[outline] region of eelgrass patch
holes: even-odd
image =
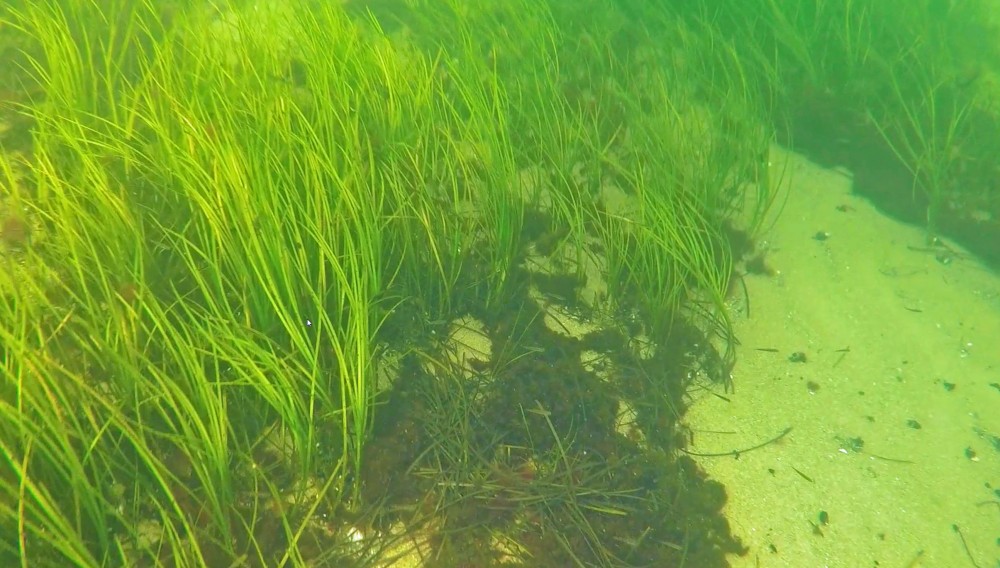
[[[1000,195],[996,190],[995,156],[1000,150],[998,105],[1000,66],[996,9],[989,1],[931,2],[915,7],[904,0],[839,2],[835,1],[756,0],[718,3],[712,17],[715,29],[736,39],[749,72],[758,76],[756,83],[772,86],[773,114],[780,141],[826,166],[847,168],[853,174],[854,190],[894,217],[927,229],[928,243],[941,236],[955,239],[995,267],[1000,260]],[[700,22],[710,17],[694,2],[688,17]]]
[[[524,562],[713,565],[740,549],[719,514],[725,495],[680,454],[684,390],[699,376],[725,385],[734,340],[725,303],[734,259],[721,227],[757,192],[749,225],[760,223],[773,199],[763,162],[770,131],[753,118],[758,103],[732,47],[692,35],[663,12],[657,24],[672,31],[670,49],[607,5],[599,18],[568,18],[535,2],[443,3],[409,22],[415,35],[388,36],[375,20],[352,20],[340,6],[262,2],[250,8],[178,6],[167,19],[152,2],[96,4],[80,0],[62,6],[32,4],[15,13],[16,27],[37,45],[28,69],[46,94],[31,107],[34,131],[27,181],[8,186],[31,231],[12,215],[4,239],[24,251],[2,287],[4,371],[0,442],[8,459],[0,475],[0,559],[41,564],[239,566],[377,564],[414,539],[448,566],[508,558]]]

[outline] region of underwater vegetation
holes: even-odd
[[[866,82],[840,80],[882,72],[894,52],[874,44],[881,15],[866,2],[846,2],[838,19],[773,0],[717,11],[718,4],[482,2],[180,2],[67,0],[60,3],[21,2],[4,7],[0,40],[20,66],[4,79],[0,167],[0,448],[0,563],[29,566],[377,566],[416,559],[428,566],[718,566],[742,550],[721,513],[726,493],[681,452],[688,438],[681,421],[689,388],[727,388],[736,345],[727,298],[734,286],[734,265],[775,213],[781,167],[768,164],[769,149],[796,97],[850,83],[844,100],[870,100],[871,131],[912,174],[934,232],[941,226],[955,168],[972,172],[949,148],[970,148],[989,105],[953,95],[937,68],[914,68],[887,91],[865,91]],[[821,21],[839,34],[825,52],[807,42]],[[836,66],[816,54],[851,54]],[[918,100],[934,86],[933,109]],[[892,46],[912,40],[903,27]]]
[[[652,354],[633,349],[627,330],[596,330],[574,338],[546,326],[542,310],[525,297],[521,309],[484,320],[484,333],[492,338],[517,337],[517,342],[495,350],[489,359],[464,360],[454,356],[431,360],[414,353],[398,363],[403,371],[382,412],[391,417],[376,427],[365,454],[363,500],[380,505],[361,518],[368,531],[391,534],[402,524],[411,529],[409,544],[434,566],[490,566],[510,562],[525,566],[602,565],[725,566],[725,554],[743,552],[720,513],[726,497],[721,486],[705,478],[691,459],[675,450],[687,442],[678,421],[683,414],[684,373],[697,366],[693,343],[703,335],[698,329],[679,329]],[[525,293],[534,283],[550,298],[559,297],[561,287],[524,273]]]
[[[482,428],[433,451],[442,476],[477,476],[511,467],[538,467],[539,486],[522,487],[541,523],[530,530],[507,523],[499,528],[560,543],[564,560],[641,563],[644,553],[677,559],[739,549],[720,528],[721,492],[672,452],[677,422],[667,409],[683,391],[679,378],[660,377],[663,408],[634,410],[658,442],[645,450],[616,430],[615,389],[640,389],[579,369],[579,349],[536,329],[542,300],[531,279],[560,282],[559,303],[596,321],[621,321],[646,334],[666,337],[695,322],[723,338],[721,355],[705,342],[677,347],[713,354],[712,375],[721,381],[732,340],[724,302],[733,263],[720,224],[739,210],[770,139],[767,128],[743,115],[706,110],[713,99],[733,101],[729,90],[700,95],[658,63],[668,54],[640,34],[621,53],[607,46],[608,36],[643,29],[605,6],[605,19],[557,27],[555,13],[533,3],[438,4],[408,22],[409,35],[387,36],[378,22],[327,4],[170,5],[127,1],[112,3],[27,4],[8,13],[9,25],[26,39],[24,81],[34,85],[18,108],[33,131],[30,148],[4,155],[3,407],[4,474],[1,494],[4,560],[40,565],[334,565],[374,563],[397,531],[364,532],[392,517],[377,489],[385,477],[425,467],[424,434],[482,414]],[[497,360],[496,396],[472,407],[458,404],[477,383],[432,383],[418,362],[442,360],[446,326],[470,314],[496,328],[495,340],[510,343]],[[463,502],[405,529],[449,528],[480,505],[480,495],[438,495],[424,483],[401,476],[401,487]],[[419,410],[397,401],[421,383],[420,397],[449,397],[408,436],[391,424]],[[676,502],[706,512],[721,545],[699,545]],[[689,73],[731,72],[735,89],[739,62],[704,56]],[[387,463],[378,448],[386,428],[391,439],[410,442]],[[550,405],[563,382],[583,396],[570,407]],[[536,324],[519,330],[509,314],[531,314]],[[436,555],[453,554],[440,530]],[[552,264],[529,279],[526,265]],[[499,397],[512,387],[531,399]],[[497,446],[521,448],[502,458]],[[442,451],[466,455],[455,464]]]
[[[1000,22],[995,5],[988,2],[924,2],[844,0],[797,2],[791,0],[753,0],[749,2],[719,2],[694,17],[709,18],[743,45],[750,45],[757,68],[761,81],[777,86],[777,105],[788,128],[778,128],[779,140],[825,165],[846,167],[853,173],[855,190],[873,200],[881,209],[910,223],[927,226],[929,243],[939,236],[954,238],[996,267],[1000,261],[1000,194],[997,187],[1000,120],[998,78],[1000,71],[1000,48],[995,40]]]

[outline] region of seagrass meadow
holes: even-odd
[[[933,235],[947,228],[948,211],[996,211],[997,195],[981,185],[958,208],[948,171],[988,177],[984,161],[951,152],[955,139],[988,140],[975,126],[995,118],[983,85],[994,71],[984,65],[944,111],[919,98],[954,71],[950,58],[920,77],[869,88],[867,80],[885,72],[872,55],[910,57],[904,29],[891,48],[875,42],[876,2],[817,2],[841,19],[797,9],[794,1],[664,3],[599,1],[229,2],[126,0],[20,1],[0,11],[0,49],[4,58],[0,193],[0,562],[5,566],[540,566],[726,566],[726,556],[746,552],[722,514],[726,493],[683,452],[691,437],[681,421],[692,388],[724,395],[739,342],[731,327],[747,302],[739,281],[756,234],[780,212],[783,167],[769,159],[774,140],[796,140],[796,102],[831,85],[853,85],[837,99],[885,101],[865,106],[872,135],[911,174],[906,189]],[[810,42],[820,21],[838,34],[824,52]],[[861,106],[835,106],[855,118]]]

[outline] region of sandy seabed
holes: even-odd
[[[822,168],[795,154],[777,151],[774,161],[786,164],[787,201],[775,224],[761,236],[773,274],[746,277],[751,310],[734,312],[740,355],[732,376],[736,390],[722,398],[698,392],[685,422],[695,431],[691,452],[718,453],[751,447],[792,428],[779,442],[733,456],[696,458],[710,476],[726,486],[729,497],[725,511],[734,531],[750,549],[747,555],[730,559],[733,567],[1000,567],[1000,276],[956,246],[928,248],[924,231],[886,217],[853,191],[850,173]],[[805,362],[793,362],[795,352],[805,354]]]

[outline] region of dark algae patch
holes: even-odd
[[[365,502],[379,504],[370,524],[387,532],[397,523],[405,523],[408,532],[425,537],[434,556],[429,565],[442,567],[491,566],[515,560],[517,566],[726,566],[725,554],[745,552],[721,513],[727,497],[722,486],[706,478],[693,461],[677,451],[686,438],[680,423],[690,368],[697,364],[696,332],[681,328],[651,358],[643,359],[628,350],[629,337],[622,332],[604,330],[574,338],[549,330],[536,303],[526,295],[512,299],[520,308],[485,318],[488,335],[498,344],[506,337],[518,337],[517,347],[466,367],[445,362],[446,356],[428,358],[414,352],[403,358],[395,385],[386,398],[366,452],[360,487]],[[527,281],[533,277],[524,272],[518,277]]]

